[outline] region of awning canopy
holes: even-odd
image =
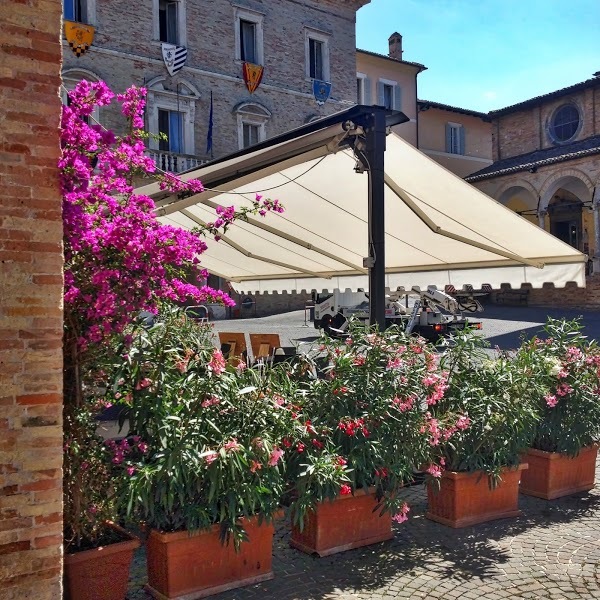
[[[216,220],[215,206],[250,206],[256,194],[280,200],[285,208],[284,214],[272,214],[234,223],[218,243],[209,241],[209,249],[201,258],[204,268],[231,281],[235,289],[244,293],[368,288],[368,270],[362,261],[369,253],[368,175],[364,172],[364,133],[355,108],[184,174],[182,179],[199,178],[208,190],[186,198],[165,194],[155,183],[136,190],[154,198],[161,221],[189,229]],[[388,289],[452,285],[456,287],[508,284],[519,288],[524,282],[540,288],[547,281],[561,288],[569,281],[585,286],[585,256],[492,199],[439,165],[392,132],[386,138],[385,167],[385,282]]]

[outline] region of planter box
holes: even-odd
[[[598,448],[597,444],[582,449],[577,457],[572,458],[562,454],[546,452],[530,448],[523,458],[529,463],[529,470],[523,474],[520,487],[520,491],[524,494],[549,500],[584,491],[588,491],[594,488],[596,463]]]
[[[64,556],[64,592],[66,600],[123,600],[127,593],[130,566],[134,552],[140,545],[140,540],[116,525],[110,526],[121,533],[126,540],[105,546]]]
[[[235,551],[233,541],[228,545],[222,545],[219,538],[220,528],[217,524],[209,530],[190,535],[187,531],[170,533],[163,533],[152,529],[147,544],[147,556],[148,584],[145,589],[155,598],[162,600],[193,600],[228,590],[272,579],[272,555],[273,525],[263,522],[259,527],[257,517],[243,522],[250,541],[241,543],[239,552]]]
[[[428,507],[427,518],[451,527],[459,528],[498,519],[516,516],[522,514],[518,507],[519,480],[523,470],[527,469],[527,464],[522,464],[512,469],[504,468],[501,474],[502,480],[496,488],[490,489],[488,475],[480,471],[471,473],[453,472],[444,472],[440,481],[441,487],[439,491],[428,484]]]
[[[377,502],[373,491],[358,490],[354,495],[347,495],[339,496],[333,501],[326,501],[318,504],[314,511],[308,514],[305,519],[303,532],[293,525],[292,529],[291,546],[309,554],[317,554],[321,557],[390,539],[394,536],[391,527],[391,516],[389,512],[379,516],[380,510],[373,512]]]

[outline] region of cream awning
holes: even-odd
[[[215,206],[249,206],[256,193],[281,200],[286,212],[234,224],[219,243],[209,241],[209,249],[201,258],[204,268],[231,281],[236,290],[244,293],[368,288],[368,275],[362,261],[368,254],[368,174],[355,172],[356,159],[351,145],[361,138],[361,129],[348,131],[348,125],[337,123],[285,141],[263,145],[184,174],[183,179],[199,178],[209,190],[184,199],[166,195],[154,184],[136,190],[154,197],[161,221],[189,229],[215,219]],[[507,284],[517,288],[526,283],[538,288],[548,281],[561,288],[569,281],[585,286],[585,256],[469,185],[393,133],[386,137],[385,168],[385,249],[386,285],[389,289],[452,285],[456,287]]]

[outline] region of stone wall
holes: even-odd
[[[62,224],[56,165],[59,155],[59,97],[61,49],[60,38],[61,1],[57,0],[30,2],[3,0],[0,9],[0,199],[0,595],[3,600],[58,600],[61,596],[62,493],[61,476],[62,450],[61,410],[62,406]]]
[[[260,317],[292,311],[304,309],[307,303],[311,302],[311,292],[293,292],[289,293],[285,291],[281,293],[247,294],[233,294],[232,296],[236,302],[236,306],[232,311],[232,316],[243,318]],[[244,303],[244,299],[252,301]]]
[[[163,99],[171,103],[171,110],[184,110],[186,103],[193,106],[193,127],[185,128],[184,137],[193,129],[193,151],[201,160],[210,158],[206,151],[211,91],[213,95],[213,153],[216,158],[238,150],[238,108],[245,103],[257,103],[269,112],[265,126],[265,136],[269,138],[304,124],[313,118],[342,110],[356,103],[355,12],[365,0],[353,0],[349,2],[305,0],[244,0],[233,3],[229,0],[185,0],[187,61],[182,70],[172,77],[168,74],[163,61],[160,41],[156,40],[153,7],[159,2],[125,3],[120,0],[107,0],[102,2],[95,1],[95,10],[89,19],[96,28],[95,40],[88,52],[79,58],[75,57],[65,42],[64,70],[75,78],[95,76],[105,81],[116,91],[121,92],[133,84],[142,86],[163,78],[157,85]],[[234,9],[241,6],[263,15],[264,67],[262,82],[253,95],[248,92],[242,77],[242,62],[235,57],[235,24]],[[305,75],[305,32],[307,28],[327,35],[329,39],[332,90],[330,99],[322,107],[316,104],[312,91],[312,80]],[[100,121],[109,128],[122,127],[122,121],[112,109],[100,109]],[[147,116],[149,121],[158,102],[149,97]]]

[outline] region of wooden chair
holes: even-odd
[[[254,359],[255,361],[260,360],[268,360],[272,358],[275,350],[281,346],[280,338],[278,334],[250,334],[250,342]]]
[[[224,357],[228,360],[236,363],[242,360],[247,362],[247,347],[244,333],[224,332],[218,332],[219,340]]]

